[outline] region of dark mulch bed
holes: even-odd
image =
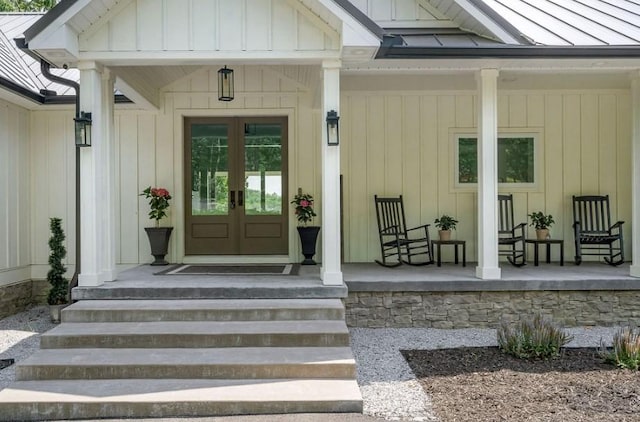
[[[435,411],[441,421],[560,421],[564,422],[583,421],[640,421],[640,372],[620,369],[604,363],[593,348],[579,348],[565,349],[561,357],[549,360],[520,360],[503,353],[496,347],[406,351],[402,352],[425,391],[431,397]]]

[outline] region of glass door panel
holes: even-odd
[[[245,215],[282,215],[283,209],[283,177],[282,160],[283,156],[282,141],[282,125],[278,123],[246,123],[244,129],[244,179],[245,183],[244,190],[244,209]]]
[[[224,215],[229,215],[229,141],[227,124],[192,124],[191,129],[191,207],[193,216]]]

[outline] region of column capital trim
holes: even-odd
[[[322,68],[325,69],[341,69],[342,67],[342,61],[339,59],[330,59],[328,60],[323,60],[322,63]]]
[[[83,70],[94,70],[100,73],[104,72],[104,66],[99,63],[95,61],[78,61],[77,66],[78,69],[82,71]]]

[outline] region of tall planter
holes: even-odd
[[[147,227],[145,230],[148,236],[151,248],[151,253],[155,259],[151,264],[153,266],[160,266],[170,264],[164,259],[168,251],[168,246],[173,227]]]
[[[305,227],[297,227],[298,232],[300,237],[302,248],[302,252],[305,258],[300,265],[316,265],[316,262],[312,259],[316,252],[316,244],[318,235],[320,230],[320,226],[307,226]]]

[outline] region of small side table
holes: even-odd
[[[527,239],[524,241],[528,244],[534,244],[534,266],[539,266],[539,246],[542,244],[546,245],[546,263],[550,263],[550,253],[551,245],[558,244],[560,248],[560,266],[564,266],[564,243],[563,239],[546,239],[542,240],[534,239]]]
[[[466,240],[432,240],[432,252],[436,250],[437,245],[437,266],[440,267],[441,265],[441,245],[453,245],[455,252],[455,264],[459,264],[459,253],[458,248],[461,244],[462,248],[462,266],[466,268]]]

